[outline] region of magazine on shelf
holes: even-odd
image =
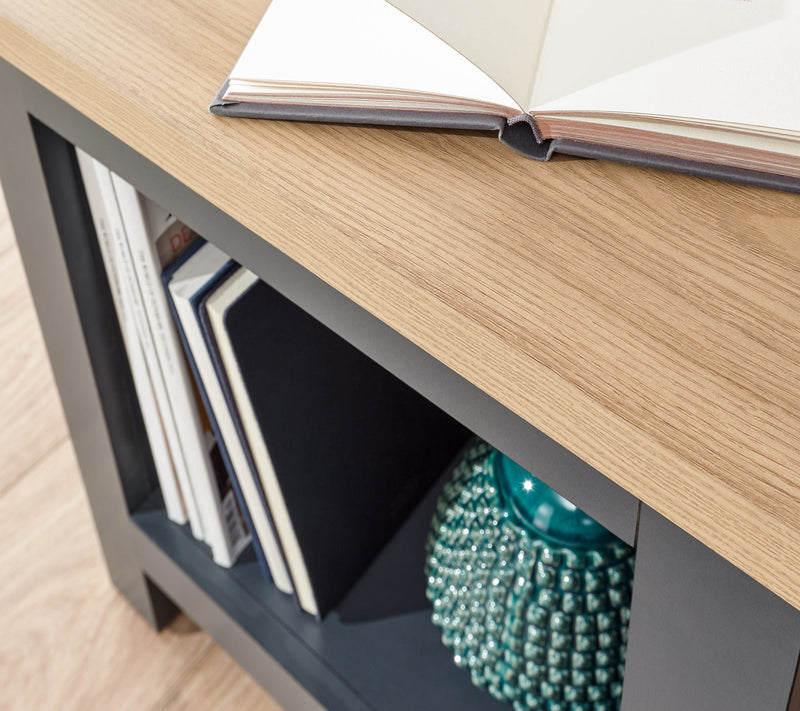
[[[137,294],[136,307],[148,329],[155,356],[151,373],[159,382],[159,389],[165,393],[164,422],[170,440],[173,462],[192,533],[199,540],[205,540],[203,522],[196,490],[197,476],[192,477],[191,472],[197,472],[207,466],[200,426],[180,348],[171,319],[160,279],[161,271],[171,259],[178,255],[189,241],[176,239],[170,247],[172,229],[182,230],[168,211],[139,195],[133,186],[112,172],[111,177],[114,193],[122,220],[134,276],[131,292]]]
[[[178,447],[174,424],[168,404],[151,334],[143,310],[122,220],[116,200],[109,170],[82,150],[75,149],[99,245],[122,335],[140,408],[167,514],[171,521],[183,525],[189,520],[174,466],[173,453]]]

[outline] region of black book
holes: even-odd
[[[208,315],[289,568],[301,608],[319,617],[324,616],[346,593],[411,512],[470,435],[466,429],[382,367],[243,267],[207,300]]]

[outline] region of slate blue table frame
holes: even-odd
[[[391,584],[391,567],[415,564],[425,523],[422,511],[337,612],[320,625],[296,611],[292,602],[261,582],[254,562],[224,572],[212,564],[206,550],[164,516],[130,375],[71,150],[76,144],[99,159],[383,365],[564,494],[638,549],[623,711],[779,711],[800,709],[795,680],[800,652],[800,613],[658,514],[236,222],[45,89],[5,63],[0,63],[0,175],[109,572],[116,587],[155,628],[163,627],[182,608],[288,709],[349,709],[479,709],[504,708],[470,686],[467,676],[451,664],[415,595],[379,606],[374,599]],[[405,636],[400,644],[385,644],[385,638]],[[370,671],[376,654],[385,658]],[[413,656],[402,649],[415,644]]]

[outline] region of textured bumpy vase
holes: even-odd
[[[488,690],[495,698],[512,702],[517,711],[614,711],[619,708],[624,670],[634,559],[634,550],[506,457],[483,443],[476,443],[456,469],[452,481],[443,489],[427,545],[428,596],[433,604],[433,621],[442,631],[443,643],[453,651],[456,665],[470,670],[473,683]]]

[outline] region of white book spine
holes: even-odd
[[[146,227],[138,195],[134,188],[113,173],[110,173],[112,190],[121,215],[132,272],[132,282],[137,285],[137,309],[142,316],[152,349],[150,354],[159,377],[159,384],[163,394],[166,412],[170,413],[168,431],[176,472],[192,533],[199,540],[204,540],[204,530],[189,472],[189,464],[181,438],[181,431],[185,425],[171,395],[171,385],[174,369],[169,367],[164,358],[161,331],[166,320],[162,318],[160,323],[155,320],[153,297],[158,294],[152,281],[151,271],[157,280],[161,268],[149,263],[156,261],[153,244]]]
[[[192,392],[195,396],[196,406],[201,413],[200,420],[207,426],[201,434],[206,446],[210,485],[206,493],[202,480],[194,482],[199,499],[201,514],[208,517],[208,523],[204,522],[204,529],[207,541],[212,549],[214,559],[221,567],[231,567],[244,549],[248,546],[252,538],[247,531],[221,455],[216,456],[212,453],[219,449],[220,444],[215,437],[204,405],[200,400],[200,394],[192,386]],[[183,271],[191,268],[195,260],[196,254],[180,267],[169,282],[170,294],[175,280]],[[185,335],[180,314],[177,310],[178,305],[173,296],[169,295],[167,299],[172,301],[177,313],[177,321]],[[202,498],[207,495],[206,510]],[[188,350],[193,350],[189,341]]]
[[[129,362],[130,368],[167,514],[170,520],[182,525],[188,522],[175,473],[153,383],[146,360],[129,293],[130,285],[122,265],[123,260],[119,248],[119,237],[115,238],[114,232],[122,229],[115,200],[108,201],[100,185],[104,177],[110,189],[110,175],[107,169],[78,148],[77,156],[112,296]]]
[[[269,508],[282,550],[284,554],[297,599],[302,609],[316,617],[318,610],[311,583],[298,540],[276,476],[275,471],[254,412],[247,389],[242,379],[234,351],[224,321],[226,309],[248,288],[258,281],[258,277],[242,266],[228,282],[229,290],[220,290],[210,297],[207,303],[208,314],[219,348],[221,358],[228,376],[234,400],[238,408],[244,431]]]
[[[137,329],[153,385],[180,492],[190,527],[194,536],[202,540],[202,530],[194,501],[194,497],[188,482],[188,474],[179,441],[177,424],[168,399],[165,377],[157,356],[153,334],[146,313],[142,294],[136,273],[126,225],[119,204],[113,184],[111,172],[105,169],[100,184],[104,198],[108,203],[116,206],[115,216],[118,220],[113,231],[120,258],[122,284],[127,285],[127,293],[130,298],[131,312],[136,321]]]
[[[157,355],[163,372],[169,403],[176,421],[179,440],[187,472],[187,486],[193,494],[193,501],[204,539],[210,546],[216,562],[228,568],[233,562],[233,557],[215,473],[209,456],[193,390],[184,355],[161,280],[161,263],[154,240],[158,235],[149,234],[140,196],[133,187],[117,176],[112,174],[115,190],[126,226],[130,225],[127,234],[148,320],[151,326]],[[187,501],[190,523],[194,514]]]
[[[253,524],[253,533],[258,539],[274,583],[278,589],[287,594],[293,592],[293,586],[283,558],[282,551],[265,512],[255,479],[256,473],[251,469],[233,420],[201,329],[189,299],[196,289],[191,283],[184,285],[176,279],[170,285],[170,291],[187,340],[194,356],[197,369],[238,481]],[[221,259],[209,270],[209,276],[227,262],[227,257],[210,244],[202,248],[216,251]]]

